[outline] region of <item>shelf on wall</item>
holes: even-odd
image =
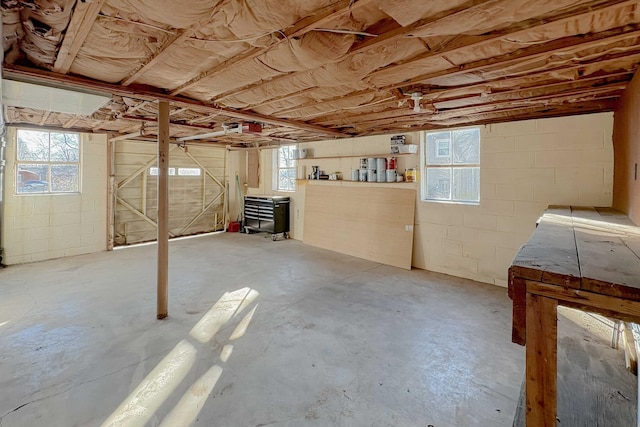
[[[369,154],[347,155],[325,156],[315,157],[311,157],[296,159],[297,161],[310,160],[335,159],[338,158],[379,158],[394,157],[412,155],[416,155],[419,153],[393,153],[395,154],[387,153],[383,154]]]
[[[345,183],[368,184],[413,184],[417,181],[384,182],[371,181],[363,181],[341,180],[329,180],[323,179],[325,180],[309,179],[296,179],[296,182],[322,182],[341,183]]]

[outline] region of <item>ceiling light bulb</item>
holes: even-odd
[[[419,103],[415,103],[414,106],[413,111],[417,113],[419,113],[421,111],[421,107],[420,107]]]

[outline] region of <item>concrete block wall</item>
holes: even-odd
[[[9,265],[88,253],[106,250],[107,210],[107,144],[106,135],[82,135],[81,193],[53,195],[16,195],[15,168],[16,129],[10,127],[7,137],[7,162],[5,186],[5,213],[3,229],[4,264]]]
[[[611,206],[613,179],[612,113],[596,114],[505,123],[481,126],[481,203],[477,205],[429,202],[421,200],[421,182],[415,185],[417,192],[413,253],[413,267],[425,269],[503,286],[507,285],[507,270],[517,250],[529,237],[539,217],[549,204],[566,204],[590,206]],[[355,138],[300,144],[302,148],[312,148],[314,157],[346,155],[373,155],[388,152],[390,134],[370,137]],[[309,174],[313,165],[317,164],[326,172],[341,171],[346,179],[350,179],[350,170],[358,167],[358,157],[336,159],[302,160]],[[299,185],[296,193],[283,193],[292,197],[291,215],[292,238],[303,240],[304,208],[304,185]],[[260,188],[248,190],[250,194],[278,194],[272,190],[272,150],[263,150],[260,159]],[[398,157],[399,170],[419,166],[419,155]],[[408,143],[419,144],[419,133],[407,133]]]
[[[413,266],[503,286],[507,285],[507,270],[518,248],[525,243],[534,229],[536,221],[549,204],[561,204],[596,206],[612,206],[613,156],[612,140],[613,118],[611,113],[597,114],[496,124],[481,127],[481,203],[476,205],[418,202],[414,242]]]

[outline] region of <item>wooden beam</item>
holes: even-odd
[[[585,21],[595,19],[597,15],[606,11],[611,11],[635,4],[635,0],[618,1],[614,6],[609,2],[605,3],[601,0],[597,0],[586,4],[580,5],[579,9],[573,10],[551,20],[549,18],[528,20],[525,24],[521,23],[515,24],[501,32],[495,32],[478,40],[476,36],[463,37],[458,42],[444,45],[440,48],[432,50],[399,64],[393,64],[383,68],[371,74],[368,79],[380,74],[400,71],[402,68],[429,58],[441,57],[446,60],[446,55],[456,52],[473,48],[482,49],[489,44],[501,40],[507,41],[520,35],[524,35],[530,32],[544,32],[548,27],[570,22],[578,17],[584,18]],[[226,97],[240,95],[249,91],[260,85],[283,82],[307,71],[300,71],[291,73],[271,79],[265,82],[253,83],[229,92],[219,94],[215,99],[217,101]],[[410,85],[405,81],[395,85],[390,85],[377,89],[390,90]],[[369,41],[369,47],[375,46],[376,41],[385,35],[383,34],[373,40]],[[351,52],[352,56],[357,53]],[[451,72],[452,68],[446,72]],[[467,4],[475,3],[472,1]],[[390,38],[387,42],[394,39]]]
[[[436,24],[445,19],[450,19],[456,15],[478,9],[482,9],[487,7],[487,5],[504,2],[504,0],[471,0],[454,8],[443,11],[433,16],[419,20],[412,24],[407,26],[401,26],[381,34],[374,38],[369,38],[353,45],[349,51],[350,54],[356,54],[361,53],[397,39],[408,36],[413,32],[419,29],[425,29],[432,25]]]
[[[63,124],[63,128],[70,128],[78,122],[82,117],[83,116],[75,116]]]
[[[462,115],[467,114],[475,109],[495,105],[516,104],[520,102],[530,102],[534,103],[548,98],[569,96],[573,94],[578,95],[585,95],[591,93],[597,94],[603,91],[624,90],[628,82],[615,82],[592,87],[592,81],[605,79],[601,76],[594,78],[588,78],[583,81],[578,81],[549,84],[514,90],[493,93],[486,96],[458,97],[446,102],[452,102],[456,100],[475,100],[471,105],[442,109],[438,108],[438,113],[428,112],[415,113],[409,106],[375,113],[350,116],[332,120],[317,121],[324,125],[338,127],[347,124],[363,124],[382,120],[403,119],[430,119],[436,117],[444,117],[449,114]],[[629,73],[622,74],[630,77]],[[584,87],[585,83],[590,86]]]
[[[160,100],[171,102],[174,106],[183,107],[202,113],[215,113],[236,119],[259,122],[276,126],[290,128],[335,138],[343,138],[352,136],[339,131],[305,123],[276,118],[255,113],[244,112],[218,107],[212,104],[187,98],[168,95],[162,92],[121,86],[117,85],[74,76],[62,75],[43,70],[13,65],[3,64],[3,79],[30,82],[64,88],[71,88],[95,91],[143,100],[154,101]]]
[[[110,140],[114,142],[122,140],[125,140],[141,136],[142,136],[142,130],[126,134],[120,135],[110,138]]]
[[[169,219],[169,178],[168,174],[169,170],[169,133],[170,129],[169,116],[170,107],[168,101],[160,101],[158,104],[158,118],[159,122],[158,145],[158,165],[157,196],[158,210],[157,214],[158,220],[157,247],[158,247],[157,268],[157,318],[160,319],[166,318],[168,314],[168,299],[169,227],[168,223]]]
[[[477,83],[435,89],[431,92],[423,93],[423,102],[431,103],[444,102],[457,99],[477,97],[494,83],[499,83],[502,87],[506,83],[523,90],[528,89],[534,89],[541,86],[526,87],[528,82],[539,78],[555,79],[547,70],[529,74],[525,76],[507,77],[501,77]],[[587,67],[604,67],[620,62],[621,58],[610,58],[603,60],[599,60],[585,64],[580,64],[553,70],[559,73],[570,71],[575,71],[580,75],[581,70]],[[338,97],[285,110],[275,113],[279,115],[296,111],[313,106],[322,106],[340,100],[359,97],[371,91],[359,91],[345,97]],[[630,78],[634,74],[633,70],[616,73],[602,74],[577,80],[563,81],[551,84],[573,83],[626,75]],[[337,113],[331,112],[331,114],[315,120],[319,124],[347,118],[344,112]],[[367,104],[357,108],[350,108],[354,112],[353,116],[357,116],[362,120],[368,114],[357,110],[368,108]],[[454,95],[461,90],[469,91],[469,95]],[[383,105],[392,107],[398,104],[394,100]],[[640,61],[640,56],[625,56],[625,60],[636,58]],[[378,103],[376,107],[381,107]],[[474,89],[477,93],[473,94]],[[504,92],[495,92],[499,94]]]
[[[117,189],[115,181],[115,153],[116,145],[114,141],[109,138],[107,140],[107,167],[108,171],[107,214],[107,250],[111,251],[114,249],[115,237],[115,208],[117,193]]]
[[[68,73],[80,49],[87,37],[105,1],[106,0],[95,0],[91,2],[77,1],[73,14],[57,56],[53,67],[53,71],[63,74]]]
[[[200,126],[186,123],[174,122],[170,122],[172,127],[182,127],[192,129],[207,130],[211,131],[216,129],[208,126]],[[144,123],[157,123],[157,118],[152,117],[123,116],[121,120],[132,121],[136,121]]]
[[[402,119],[395,118],[395,119],[371,121],[363,123],[354,122],[349,125],[360,129],[360,131],[368,127],[373,128],[378,128],[387,125],[391,125],[405,128],[416,123],[428,123],[435,125],[442,123],[442,127],[446,127],[450,121],[457,119],[461,119],[464,124],[465,120],[475,115],[499,113],[508,113],[523,108],[534,108],[541,109],[555,107],[563,105],[586,103],[599,100],[618,99],[622,95],[622,91],[614,92],[605,91],[603,94],[586,94],[581,96],[574,94],[557,99],[540,98],[533,100],[524,100],[512,103],[502,108],[499,106],[493,105],[479,106],[474,109],[469,109],[465,111],[452,110],[449,112],[421,118],[409,117]]]
[[[172,35],[160,49],[156,53],[143,64],[135,70],[127,77],[121,81],[121,85],[127,86],[136,81],[139,77],[143,75],[156,65],[162,61],[165,60],[179,47],[180,43],[187,39],[191,31],[182,30]]]
[[[557,406],[556,398],[557,374],[557,300],[527,293],[526,299],[526,425],[540,427],[555,427]]]
[[[603,100],[594,100],[578,105],[569,104],[549,106],[529,106],[514,108],[507,111],[491,111],[448,120],[436,123],[429,122],[413,123],[396,122],[391,124],[373,125],[358,130],[358,136],[384,135],[389,133],[444,129],[459,126],[485,125],[495,123],[511,122],[541,118],[560,117],[593,113],[614,111],[617,104],[617,99],[605,99]]]
[[[598,33],[576,36],[570,36],[502,55],[457,66],[444,70],[425,74],[400,82],[383,87],[382,90],[387,90],[419,84],[423,84],[445,76],[450,77],[488,69],[511,66],[526,61],[550,56],[556,53],[565,52],[572,48],[586,49],[600,45],[604,42],[609,43],[617,43],[632,38],[640,37],[640,25],[632,25]],[[629,50],[634,48],[629,46]],[[375,77],[375,72],[371,78]]]
[[[37,123],[41,126],[44,126],[46,123],[51,113],[51,111],[45,111],[39,123]]]
[[[177,95],[191,88],[203,79],[229,67],[235,65],[251,60],[263,54],[282,43],[287,43],[289,38],[300,37],[306,33],[320,27],[330,21],[346,14],[357,8],[361,7],[373,2],[373,0],[342,0],[334,4],[326,7],[318,11],[313,15],[302,19],[290,27],[283,31],[285,37],[266,47],[254,48],[240,55],[235,56],[209,70],[202,73],[179,86],[170,92],[171,95]]]

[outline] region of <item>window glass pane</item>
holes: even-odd
[[[150,167],[149,170],[149,175],[153,176],[157,176],[159,171],[160,170],[156,167]]]
[[[49,132],[26,130],[19,129],[17,133],[17,156],[18,160],[47,161],[49,160]]]
[[[480,161],[480,130],[476,128],[472,129],[465,129],[452,131],[453,141],[453,163],[458,164],[478,164]]]
[[[53,133],[53,131],[50,135],[51,153],[50,151],[51,161],[74,162],[78,162],[80,156],[79,152],[80,142],[79,134]]]
[[[457,201],[472,202],[479,202],[480,172],[480,167],[461,167],[459,168],[453,168],[453,200]]]
[[[37,164],[39,165],[20,164],[17,169],[17,193],[38,193],[49,192],[48,173],[48,165]]]
[[[78,182],[79,184],[79,167],[76,165],[51,165],[51,192],[79,192]]]
[[[201,169],[199,168],[178,168],[178,175],[181,176],[200,176],[201,174]]]
[[[296,169],[280,169],[278,175],[278,190],[283,191],[295,191]]]
[[[426,164],[451,164],[451,132],[447,131],[443,132],[435,132],[427,134],[426,160]]]
[[[293,157],[293,151],[295,147],[293,146],[284,146],[279,148],[279,162],[278,164],[280,168],[292,167],[295,165],[295,161]]]
[[[427,190],[427,199],[444,200],[451,200],[451,168],[427,168],[427,176],[426,180]]]

